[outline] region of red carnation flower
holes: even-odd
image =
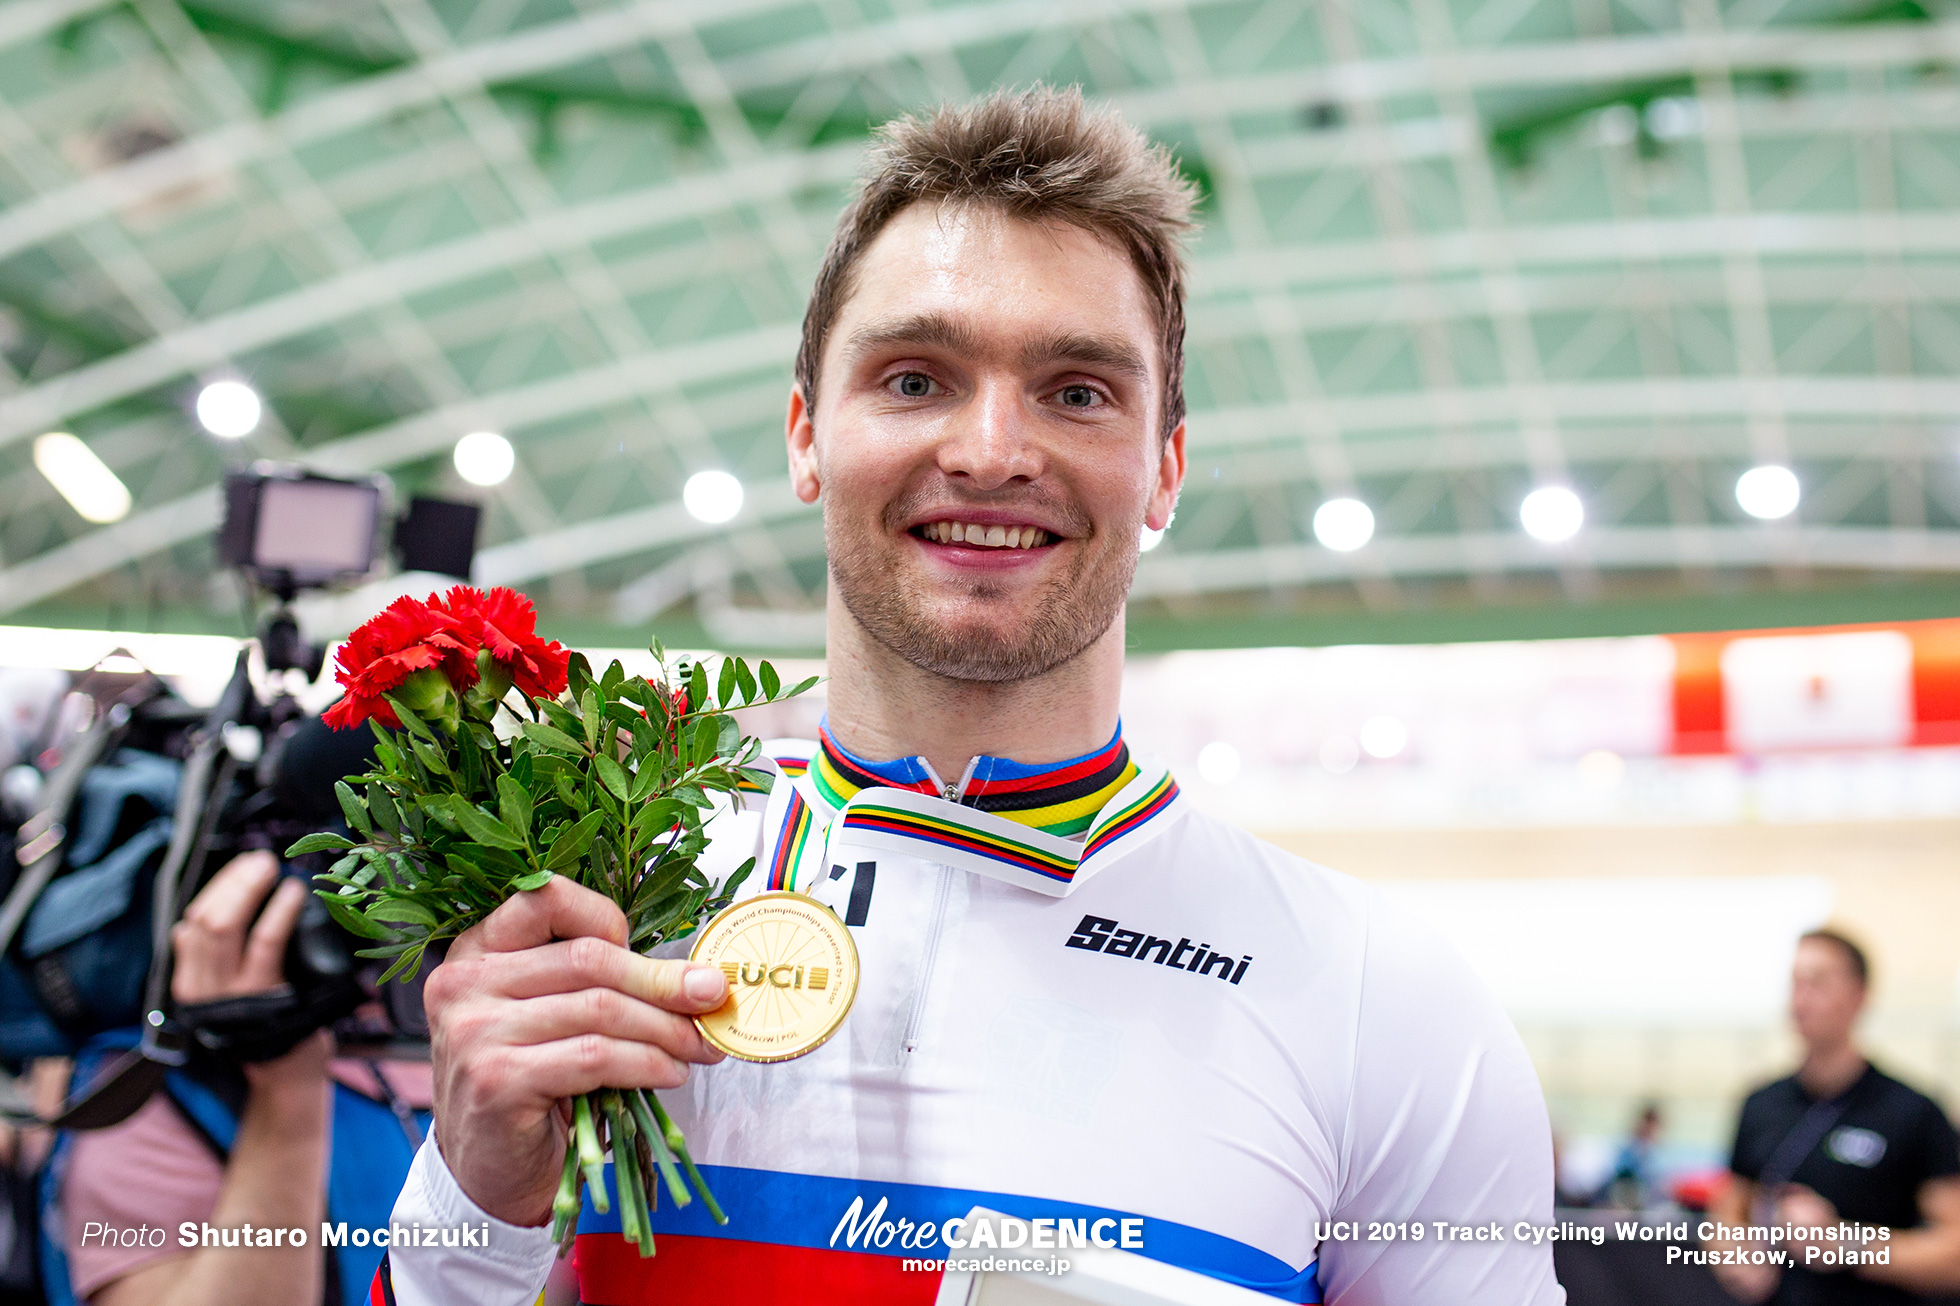
[[[339,649],[336,659],[336,679],[346,694],[324,714],[325,723],[336,729],[352,728],[372,718],[387,727],[400,727],[399,717],[383,698],[420,670],[439,669],[457,692],[467,689],[478,677],[474,658],[481,639],[466,623],[438,607],[404,596],[352,633]]]
[[[514,685],[532,698],[554,699],[566,689],[570,652],[555,641],[546,641],[536,634],[536,609],[527,597],[506,587],[495,587],[486,592],[459,585],[442,598],[431,597],[431,603],[468,626],[478,646],[510,671]]]

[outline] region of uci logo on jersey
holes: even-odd
[[[1193,944],[1188,937],[1178,939],[1174,944],[1170,939],[1121,928],[1119,921],[1085,914],[1064,946],[1144,961],[1202,975],[1213,975],[1234,985],[1240,984],[1252,960],[1251,955],[1238,956],[1212,951],[1208,943]]]

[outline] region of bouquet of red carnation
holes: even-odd
[[[687,934],[731,899],[754,859],[716,885],[697,868],[714,793],[732,794],[743,781],[768,782],[756,769],[760,741],[743,736],[729,710],[793,696],[815,680],[785,689],[771,664],[723,659],[712,687],[706,664],[682,662],[669,676],[664,649],[652,648],[663,672],[657,681],[628,675],[617,660],[596,678],[584,658],[538,636],[531,602],[511,590],[458,587],[422,602],[404,597],[351,635],[337,656],[336,677],[346,694],[324,717],[335,729],[368,725],[378,738],[374,770],[335,785],[341,809],[360,843],[326,832],[301,839],[286,855],[342,850],[318,892],[341,925],[376,944],[361,955],[394,959],[383,980],[416,971],[429,944],[463,933],[512,897],[562,874],[611,898],[627,914],[631,946],[644,949]],[[568,1244],[585,1182],[597,1210],[610,1210],[602,1172],[605,1147],[613,1151],[624,1236],[649,1256],[656,1169],[677,1206],[691,1201],[683,1169],[718,1222],[726,1221],[657,1097],[637,1089],[607,1090],[574,1098],[564,1174],[554,1206],[557,1237]]]

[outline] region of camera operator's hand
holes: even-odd
[[[216,1227],[311,1228],[323,1220],[329,1109],[327,1065],[331,1038],[321,1030],[278,1059],[244,1066],[250,1088],[226,1164],[223,1185],[208,1222]],[[284,984],[282,958],[304,903],[305,886],[280,877],[278,861],[267,851],[234,858],[202,889],[170,932],[174,956],[173,998],[185,1004],[268,991]],[[204,1247],[154,1259],[92,1293],[89,1306],[282,1306],[319,1300],[323,1270],[317,1247],[251,1245],[246,1247]]]
[[[171,995],[182,1005],[265,992],[284,985],[283,955],[305,903],[306,888],[300,881],[279,876],[279,863],[270,851],[255,851],[236,856],[198,893],[170,933],[175,961]],[[323,1031],[310,1036],[283,1057],[244,1067],[255,1087],[271,1088],[289,1083],[299,1092],[323,1082],[330,1040]]]
[[[424,994],[433,1044],[436,1133],[444,1161],[466,1194],[490,1215],[516,1225],[540,1225],[548,1218],[562,1163],[566,1129],[558,1106],[564,1098],[606,1087],[672,1088],[686,1081],[689,1062],[708,1064],[722,1059],[693,1026],[691,1015],[717,1009],[727,997],[725,977],[716,967],[645,958],[626,949],[627,921],[617,906],[597,893],[557,876],[540,889],[519,895],[455,941],[445,962],[429,975]]]

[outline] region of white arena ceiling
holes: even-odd
[[[487,504],[480,575],[528,586],[560,627],[613,644],[657,618],[674,639],[808,649],[822,595],[821,533],[785,482],[779,417],[806,286],[872,126],[897,113],[999,84],[1079,83],[1173,146],[1206,193],[1191,317],[1192,478],[1175,525],[1143,562],[1131,624],[1142,646],[1577,633],[1942,615],[1960,600],[1960,26],[1914,0],[1323,0],[1082,0],[1031,2],[460,0],[19,0],[0,8],[0,616],[49,624],[231,629],[237,600],[210,576],[223,469],[257,457],[388,474],[400,492],[477,497]],[[76,432],[134,498],[118,521],[85,521],[35,467],[36,437]],[[244,379],[267,403],[253,434],[222,442],[192,415],[203,384]],[[1542,484],[1576,490],[1586,521],[1570,541],[1547,545],[1520,528],[1519,502]],[[1802,490],[1793,515],[1761,522],[1738,505],[1737,476],[1763,463],[1791,467]],[[734,521],[708,525],[682,508],[681,483],[707,468],[732,471],[747,489]],[[516,470],[487,490],[459,478],[450,451],[476,430],[508,437]],[[1375,534],[1351,553],[1323,546],[1311,521],[1331,497],[1368,503]]]

